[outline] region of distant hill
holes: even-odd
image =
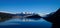
[[[36,18],[40,18],[42,17],[38,14],[34,13],[30,14],[26,14],[22,13],[14,14],[8,13],[0,12],[0,22],[3,21],[8,20],[12,18],[31,18],[32,20],[32,18],[36,20]]]
[[[0,22],[3,21],[8,20],[10,17],[11,19],[14,14],[7,13],[1,12],[0,13]]]

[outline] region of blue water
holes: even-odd
[[[4,22],[0,22],[0,28],[51,28],[52,27],[52,23],[49,22],[43,19],[36,20],[32,20],[32,18],[29,22],[27,19],[27,21],[19,19],[11,19],[9,20],[8,20]]]

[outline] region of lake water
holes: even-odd
[[[11,19],[4,22],[0,22],[0,28],[51,28],[52,25],[53,24],[43,19],[42,18],[38,20],[26,19],[19,19],[15,18],[17,19]]]

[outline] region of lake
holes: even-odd
[[[52,25],[53,24],[43,19],[42,18],[38,20],[28,19],[19,19],[15,18],[17,19],[11,19],[4,22],[0,22],[0,28],[51,28]]]

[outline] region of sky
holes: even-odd
[[[60,8],[60,0],[0,0],[0,11],[10,12],[14,13],[25,12],[29,12],[40,13],[44,13],[42,14],[54,12],[59,8]]]

